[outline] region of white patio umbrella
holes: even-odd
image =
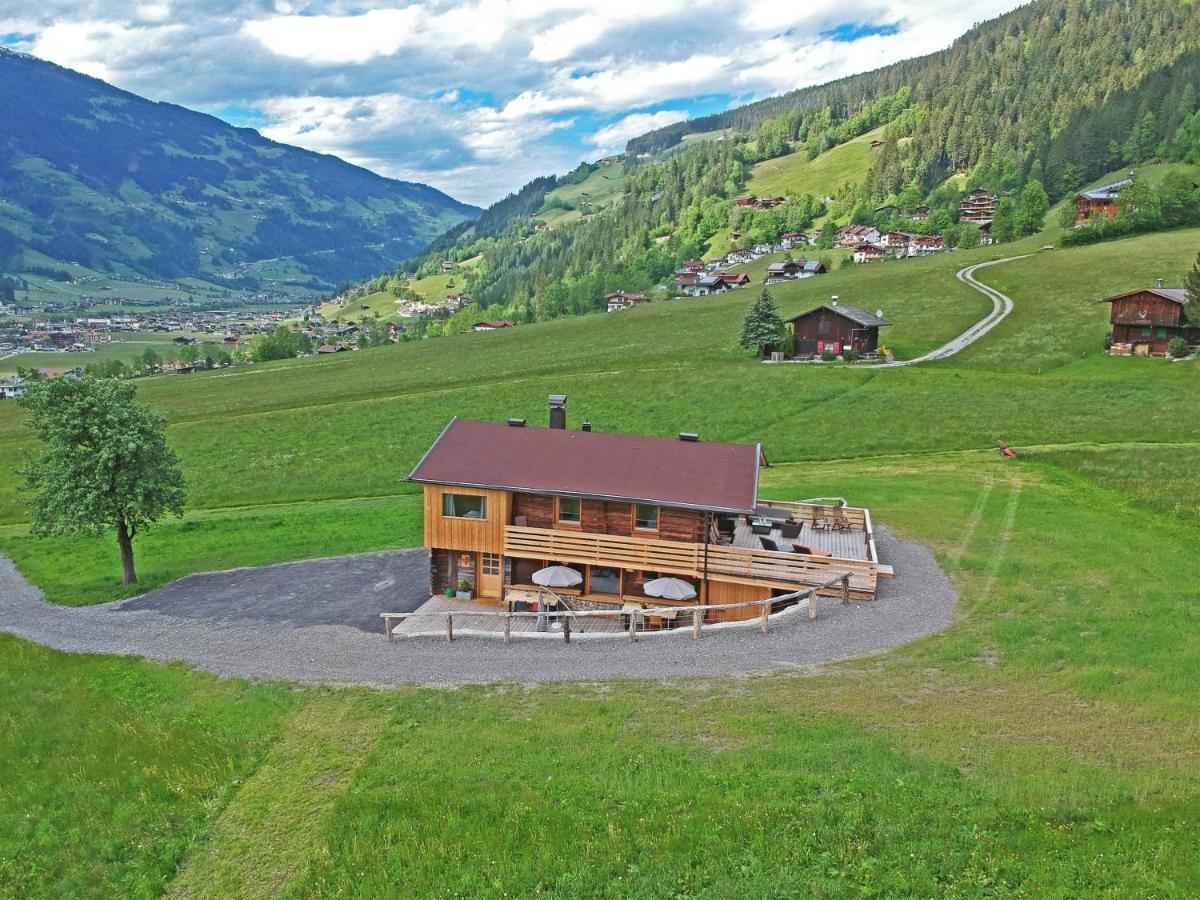
[[[572,587],[582,583],[582,575],[577,571],[568,567],[559,565],[554,565],[536,571],[532,576],[532,581],[541,587],[552,588],[559,588]]]
[[[652,580],[642,586],[647,595],[660,598],[674,600],[687,600],[695,598],[697,594],[693,586],[689,583],[677,578],[665,577]]]

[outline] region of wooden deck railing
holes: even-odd
[[[815,556],[797,553],[747,549],[722,545],[648,539],[514,526],[505,528],[505,556],[647,570],[700,578],[707,577],[730,582],[788,588],[798,584],[809,585],[824,583],[834,571],[849,574],[851,590],[860,595],[874,595],[879,566],[872,561]]]
[[[707,605],[651,607],[629,611],[628,641],[636,644],[639,632],[646,629],[648,619],[664,613],[677,614],[681,612],[690,614],[693,641],[701,638],[704,622],[713,612],[759,607],[758,623],[762,634],[768,634],[771,615],[778,615],[802,601],[807,601],[807,619],[815,619],[817,614],[816,599],[823,592],[839,596],[843,606],[851,601],[851,575],[842,573],[821,584],[781,596],[733,603]],[[418,611],[408,613],[380,613],[388,641],[394,640],[394,624],[416,619],[428,618],[442,622],[446,641],[453,641],[455,632],[454,620],[457,615],[461,623],[465,619],[503,620],[501,633],[505,643],[511,642],[513,618],[544,618],[548,621],[560,620],[564,642],[570,643],[572,634],[571,620],[602,617],[611,618],[614,614],[627,615],[610,611],[526,612],[475,610],[424,612]],[[406,638],[442,633],[442,629],[405,633]],[[725,626],[738,626],[754,622],[754,618],[719,622]]]

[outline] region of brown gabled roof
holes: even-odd
[[[1152,293],[1169,301],[1184,305],[1189,302],[1186,289],[1180,288],[1150,287],[1140,288],[1102,299],[1096,302],[1107,303],[1112,302],[1142,293]]]
[[[759,466],[764,460],[760,446],[658,438],[623,434],[525,427],[455,418],[451,422],[410,475],[410,480],[425,483],[651,503],[661,506],[744,513],[753,512],[756,504]]]

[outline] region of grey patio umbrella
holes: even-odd
[[[647,595],[660,598],[674,600],[687,600],[695,598],[698,594],[691,584],[678,578],[666,577],[652,580],[642,586]]]
[[[539,586],[549,588],[558,588],[573,587],[582,583],[582,575],[577,571],[568,567],[559,565],[554,565],[536,571],[532,576],[532,581]]]

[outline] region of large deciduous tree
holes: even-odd
[[[741,341],[743,347],[756,349],[761,355],[768,347],[778,345],[782,335],[783,324],[775,304],[768,290],[764,288],[759,297],[747,313],[744,320]]]
[[[115,530],[121,554],[124,585],[136,583],[132,539],[167,514],[181,515],[185,496],[184,481],[177,457],[165,440],[165,419],[135,401],[135,384],[86,376],[79,379],[58,377],[32,384],[19,402],[27,412],[29,425],[44,445],[40,453],[28,455],[21,474],[32,492],[32,530],[35,535],[94,534]]]

